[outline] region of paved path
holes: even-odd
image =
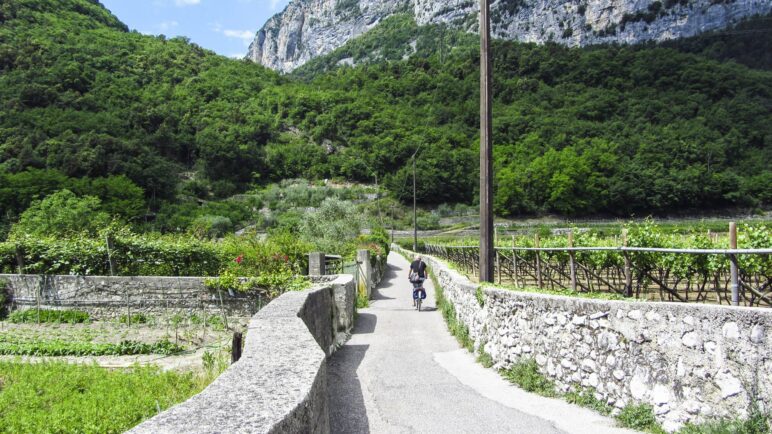
[[[409,264],[403,257],[393,253],[388,257],[389,267],[384,280],[374,294],[369,308],[360,310],[353,338],[331,358],[329,368],[330,420],[332,433],[585,433],[592,434],[628,432],[611,427],[612,421],[588,410],[554,399],[550,399],[527,393],[510,385],[495,372],[476,363],[472,355],[462,348],[449,333],[440,313],[436,311],[433,287],[427,282],[428,296],[425,302],[426,311],[418,312],[412,307],[410,285],[407,279]]]

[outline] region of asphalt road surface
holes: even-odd
[[[392,252],[388,259],[389,267],[384,280],[374,292],[369,308],[360,310],[352,338],[329,361],[330,426],[333,433],[584,433],[592,434],[632,432],[613,427],[613,420],[557,399],[549,399],[525,392],[509,384],[491,369],[483,368],[449,333],[440,312],[435,309],[434,291],[430,281],[425,282],[428,294],[421,313],[412,307],[412,286],[407,280],[409,264],[402,256]]]

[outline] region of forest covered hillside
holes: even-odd
[[[473,202],[478,184],[478,54],[475,39],[442,26],[417,26],[410,16],[397,15],[332,54],[315,60],[293,76],[284,77],[255,64],[221,57],[181,38],[150,37],[130,31],[95,0],[0,0],[0,207],[5,224],[15,219],[34,200],[63,188],[101,198],[106,208],[128,220],[147,214],[222,198],[274,181],[298,177],[372,182],[375,173],[398,199],[407,201],[410,156],[418,149],[419,204]],[[762,208],[772,204],[772,75],[770,69],[770,19],[762,16],[739,30],[655,46],[604,46],[585,49],[498,41],[494,45],[494,130],[497,214],[504,215],[555,213],[571,216],[597,214],[658,214],[729,207]],[[421,34],[414,48],[401,44],[406,34]],[[352,67],[344,59],[364,59]]]

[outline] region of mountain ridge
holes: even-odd
[[[494,0],[491,6],[492,31],[494,38],[538,43],[555,42],[570,46],[582,46],[613,43],[632,44],[647,41],[663,41],[687,37],[732,26],[744,18],[772,13],[772,2],[761,0],[576,0],[566,2],[556,0]],[[245,57],[280,72],[290,72],[317,57],[330,53],[347,42],[368,32],[385,19],[399,13],[410,12],[419,25],[444,24],[470,32],[476,32],[479,4],[473,0],[396,0],[292,0],[283,11],[270,19],[257,33]]]

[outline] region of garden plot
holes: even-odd
[[[195,315],[187,316],[177,315],[165,318],[136,315],[132,317],[131,325],[125,316],[118,321],[93,321],[69,311],[65,314],[49,315],[50,311],[41,311],[41,315],[32,310],[24,313],[16,312],[7,320],[0,322],[0,358],[7,360],[21,358],[25,361],[33,362],[51,358],[71,363],[95,363],[107,367],[127,367],[136,364],[146,365],[154,364],[164,369],[200,369],[206,360],[214,360],[225,356],[220,354],[229,351],[232,334],[231,329],[244,330],[249,318],[228,318],[228,329],[222,316],[199,317]]]

